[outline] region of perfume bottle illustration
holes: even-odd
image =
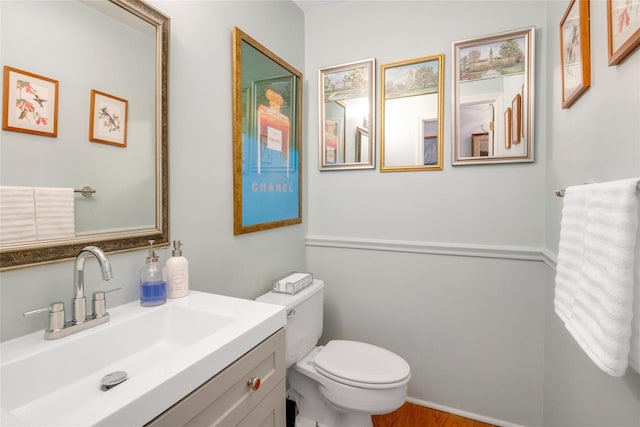
[[[280,112],[280,108],[285,103],[283,97],[272,89],[267,89],[265,93],[270,105],[259,105],[258,110],[258,129],[259,133],[258,144],[258,174],[260,174],[263,168],[277,169],[286,167],[287,177],[289,176],[289,153],[290,123],[288,117]]]

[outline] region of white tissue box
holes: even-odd
[[[277,279],[273,280],[272,287],[273,292],[291,294],[295,294],[312,283],[313,279],[312,274],[308,273],[290,272]]]

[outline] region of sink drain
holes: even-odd
[[[101,390],[106,391],[120,384],[128,379],[126,371],[115,371],[104,376],[101,381]]]

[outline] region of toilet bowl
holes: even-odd
[[[315,279],[312,285],[295,295],[268,293],[258,298],[259,301],[286,305],[288,317],[285,329],[286,337],[286,346],[288,398],[295,401],[299,412],[295,422],[296,427],[372,427],[371,415],[388,413],[397,409],[405,402],[408,383],[411,377],[410,368],[406,361],[389,350],[367,343],[347,340],[331,340],[324,346],[315,346],[322,332],[322,307],[324,283]]]
[[[361,342],[336,340],[315,348],[286,372],[293,392],[304,390],[297,402],[302,416],[318,421],[320,426],[352,427],[371,426],[371,415],[382,414],[394,411],[405,402],[410,372],[409,365],[400,357],[382,348]],[[323,405],[318,405],[316,400],[324,400],[330,411]]]

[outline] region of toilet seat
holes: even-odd
[[[410,377],[410,368],[407,362],[393,352],[371,344],[354,341],[342,340],[333,340],[328,343],[315,355],[314,362],[317,372],[330,379],[351,386],[370,389],[381,389],[394,388],[407,383]]]

